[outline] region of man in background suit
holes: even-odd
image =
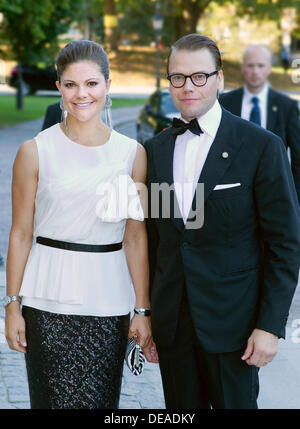
[[[60,107],[60,103],[59,102],[48,106],[44,119],[42,130],[44,130],[62,121],[62,112]]]
[[[245,83],[243,87],[220,95],[219,100],[222,106],[230,112],[247,120],[250,120],[280,136],[285,144],[286,148],[290,147],[291,161],[291,166],[298,198],[300,203],[300,121],[297,101],[271,88],[268,82],[268,78],[271,72],[271,53],[265,46],[259,45],[250,45],[244,53],[241,70]]]
[[[148,188],[149,194],[148,229],[151,290],[151,318],[154,340],[157,347],[167,409],[198,408],[211,408],[234,409],[257,408],[258,382],[258,368],[271,362],[276,353],[278,338],[285,336],[285,327],[293,295],[297,284],[300,260],[300,233],[299,206],[284,144],[278,136],[236,116],[220,107],[217,97],[222,85],[222,63],[219,49],[213,40],[198,34],[191,34],[180,39],[172,46],[168,62],[168,77],[174,104],[181,114],[182,120],[174,119],[173,126],[166,129],[145,143],[148,157]],[[157,185],[174,188],[174,192],[157,197]],[[204,184],[204,195],[198,199],[197,188],[198,184]],[[204,213],[204,224],[194,222]]]

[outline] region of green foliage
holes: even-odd
[[[300,5],[299,0],[235,0],[234,5],[235,3],[237,12],[241,17],[247,14],[256,18],[260,20],[266,18],[277,21],[281,18],[282,10],[289,8],[294,8],[299,11],[300,9]]]
[[[162,1],[144,0],[117,0],[118,10],[122,13],[122,17],[119,21],[120,25],[120,30],[123,35],[129,36],[130,43],[135,44],[143,44],[147,45],[155,40],[155,34],[153,29],[152,20],[156,10],[156,6],[159,5],[160,12],[164,19],[164,23],[162,31],[162,42],[164,46],[168,46],[174,42],[181,35],[180,31],[185,34],[187,29],[187,22],[197,20],[202,12],[211,0],[166,0]],[[196,31],[195,26],[193,31]],[[179,31],[179,26],[181,27]]]
[[[21,63],[25,63],[35,64],[40,61],[53,62],[54,56],[58,49],[57,37],[68,29],[72,21],[77,17],[80,12],[80,8],[81,0],[28,0],[24,1],[16,0],[10,0],[10,6],[8,7],[6,0],[0,0],[4,18],[0,34],[2,43],[8,43],[10,48],[7,55]]]
[[[266,18],[264,20],[263,25],[251,16],[243,16],[243,19],[237,15],[236,10],[229,2],[221,7],[215,2],[211,2],[210,6],[206,10],[199,21],[197,29],[200,32],[207,35],[217,42],[219,48],[224,58],[240,62],[244,51],[250,43],[264,43],[268,45],[270,49],[275,53],[278,49],[278,44],[281,32],[276,22]]]
[[[8,11],[13,12],[20,13],[21,11],[22,0],[17,0],[13,1],[9,0],[0,0],[0,12],[6,12]]]
[[[296,28],[293,30],[292,35],[296,39],[300,40],[300,10],[299,10],[296,17]]]
[[[103,0],[80,0],[78,8],[80,10],[78,14],[77,23],[80,30],[84,35],[84,37],[97,41],[102,43],[104,39],[104,34],[103,15],[104,13]]]
[[[119,12],[123,14],[120,24],[120,31],[124,34],[129,35],[130,42],[138,44],[148,44],[155,39],[151,20],[155,12],[155,8],[156,4],[160,4],[162,13],[164,17],[164,27],[162,33],[163,43],[168,46],[176,39],[187,33],[196,31],[198,21],[210,5],[225,6],[231,5],[235,7],[236,15],[240,17],[246,15],[250,17],[254,20],[272,20],[278,22],[281,18],[283,9],[292,7],[300,11],[300,4],[299,0],[237,0],[233,1],[225,0],[168,0],[155,2],[151,0],[116,0]],[[215,24],[222,24],[222,16],[220,21]],[[134,35],[139,37],[133,37]]]
[[[0,26],[0,45],[7,45],[11,48],[5,52],[9,57],[23,63],[35,64],[41,61],[48,63],[53,62],[58,50],[58,36],[67,32],[70,26],[76,22],[84,36],[103,43],[104,39],[103,15],[104,11],[104,0],[0,0],[0,10],[5,18]],[[160,11],[164,18],[164,26],[162,32],[162,41],[164,46],[168,46],[184,34],[196,31],[199,18],[214,4],[219,6],[230,5],[235,7],[236,16],[247,16],[254,20],[268,19],[279,22],[283,9],[293,7],[300,13],[300,4],[299,0],[189,0],[110,0],[115,2],[119,25],[115,31],[119,33],[119,40],[127,39],[129,44],[148,45],[156,39],[152,25],[152,20],[157,4],[161,6]],[[225,16],[215,24],[222,26]],[[298,37],[300,29],[295,29],[293,34]],[[3,58],[4,52],[0,49],[0,53]]]
[[[118,21],[119,23],[119,33],[132,44],[143,45],[148,45],[151,41],[155,40],[155,35],[152,26],[152,18],[155,12],[155,3],[150,0],[141,0],[138,2],[135,0],[123,1],[125,0],[118,0],[118,8],[121,12],[121,16]]]

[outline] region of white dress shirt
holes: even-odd
[[[222,110],[217,99],[212,108],[204,115],[200,118],[198,118],[198,122],[204,133],[199,136],[194,134],[189,130],[177,137],[175,143],[173,163],[173,171],[174,185],[177,199],[184,223],[186,223],[191,207],[196,187],[204,164],[211,146],[214,140],[221,121]]]
[[[257,97],[259,100],[259,104],[261,115],[261,126],[266,129],[267,121],[267,98],[269,85],[265,83],[265,85],[261,92],[257,94],[252,94],[247,88],[245,84],[244,86],[244,90],[242,102],[241,117],[244,119],[249,120],[251,111],[254,105],[251,101],[252,97]]]

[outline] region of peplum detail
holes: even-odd
[[[52,248],[35,243],[32,248],[24,274],[25,281],[23,281],[21,295],[55,301],[60,303],[75,304],[83,304],[83,290],[80,286],[78,269],[80,269],[80,259],[76,253],[61,249]],[[26,280],[30,278],[30,283]]]

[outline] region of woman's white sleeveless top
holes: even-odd
[[[136,187],[131,178],[133,164],[137,148],[137,142],[113,130],[109,139],[103,146],[85,146],[74,142],[65,135],[58,124],[39,133],[35,139],[37,145],[39,162],[39,175],[37,192],[35,202],[34,227],[34,242],[25,269],[20,294],[23,298],[23,305],[54,313],[99,316],[125,315],[131,311],[135,303],[134,290],[126,261],[124,249],[105,253],[95,253],[65,250],[51,247],[36,243],[37,236],[74,243],[95,244],[108,244],[122,242],[127,218],[143,221],[144,217]]]

